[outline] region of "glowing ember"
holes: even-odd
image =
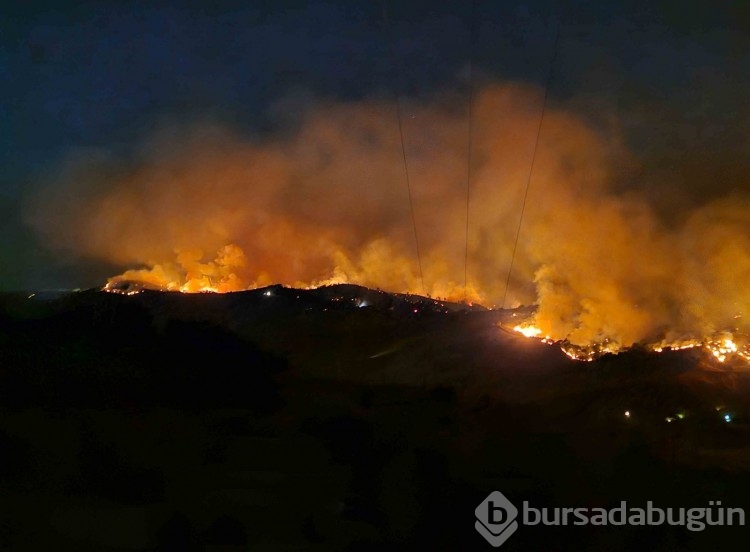
[[[700,341],[694,340],[689,341],[673,342],[667,344],[663,342],[657,345],[653,345],[651,348],[654,352],[662,352],[666,349],[673,350],[671,351],[684,350],[694,348],[702,345]]]

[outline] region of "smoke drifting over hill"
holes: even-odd
[[[70,157],[55,179],[29,206],[28,220],[49,246],[67,254],[109,262],[127,269],[122,278],[145,281],[167,289],[232,291],[274,283],[299,286],[344,282],[460,300],[464,298],[464,236],[466,209],[467,133],[466,104],[442,97],[426,104],[403,102],[405,137],[424,280],[421,286],[394,102],[325,103],[309,108],[293,133],[279,133],[262,140],[245,138],[217,125],[172,126],[154,134],[126,159],[82,153]],[[569,111],[551,105],[545,116],[506,306],[538,303],[535,323],[545,335],[582,345],[609,340],[616,346],[711,335],[719,331],[750,332],[746,317],[750,303],[750,200],[739,193],[671,213],[667,222],[645,192],[620,185],[639,163],[624,146],[614,124],[603,133]],[[469,237],[467,299],[501,306],[540,114],[542,91],[524,84],[486,85],[475,97]]]

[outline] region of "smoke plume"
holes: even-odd
[[[72,156],[30,205],[28,219],[46,244],[60,251],[123,266],[122,278],[148,282],[165,289],[233,291],[275,283],[299,287],[346,281],[367,286],[501,306],[540,115],[542,91],[524,84],[487,85],[475,96],[468,246],[468,285],[464,290],[467,162],[467,122],[464,104],[443,96],[426,103],[403,102],[404,134],[424,283],[420,275],[395,109],[392,101],[318,105],[308,110],[293,131],[253,140],[214,124],[175,126],[158,132],[125,159],[87,153]],[[552,105],[546,111],[506,305],[539,304],[535,322],[544,335],[582,345],[607,341],[618,347],[640,342],[667,342],[729,330],[750,331],[745,320],[750,294],[745,285],[750,275],[750,200],[740,195],[717,199],[664,218],[645,192],[621,184],[637,172],[638,161],[625,148],[615,126],[595,129],[573,113]]]

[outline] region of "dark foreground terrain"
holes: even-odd
[[[750,511],[750,427],[744,418],[750,410],[750,377],[741,365],[717,366],[700,350],[653,354],[637,351],[584,364],[569,360],[558,349],[500,330],[497,324],[520,319],[530,311],[487,311],[345,286],[308,291],[275,288],[225,295],[186,295],[145,291],[131,296],[91,291],[67,294],[7,294],[0,297],[0,548],[10,550],[218,550],[492,550],[474,528],[474,508],[492,491],[499,490],[519,507],[526,500],[535,508],[644,506],[700,508],[713,501]],[[703,532],[668,526],[590,526],[520,527],[501,550],[728,550],[745,548],[747,528],[707,527]]]

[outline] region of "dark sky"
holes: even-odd
[[[438,90],[464,90],[467,63],[471,57],[477,81],[518,80],[541,84],[546,81],[557,26],[561,31],[550,93],[551,101],[565,102],[595,123],[604,114],[616,113],[629,145],[651,171],[637,185],[650,185],[668,173],[698,199],[718,188],[748,188],[750,137],[750,11],[744,2],[712,2],[492,1],[389,2],[386,10],[380,1],[262,1],[216,2],[48,2],[3,3],[0,17],[0,289],[89,286],[86,263],[50,254],[23,222],[23,205],[70,152],[85,147],[125,152],[164,120],[218,120],[252,136],[275,130],[294,116],[294,102],[310,98],[343,101],[392,96],[396,91],[415,97],[429,97]]]

